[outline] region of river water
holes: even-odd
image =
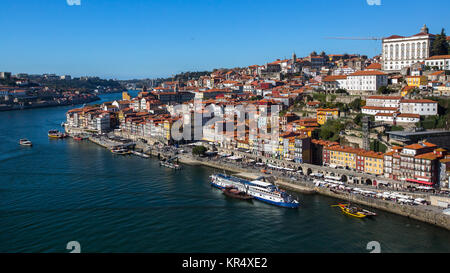
[[[70,252],[66,248],[68,241],[79,241],[82,252],[317,252],[369,252],[366,248],[368,241],[379,241],[382,252],[450,252],[450,232],[434,226],[378,210],[379,215],[374,219],[356,219],[345,216],[336,207],[331,207],[337,200],[322,196],[298,195],[302,207],[296,210],[280,208],[255,201],[251,202],[229,199],[218,190],[210,186],[208,178],[215,170],[209,168],[186,166],[179,171],[159,167],[157,159],[144,159],[133,156],[115,156],[107,150],[89,142],[78,142],[71,139],[51,140],[47,138],[47,131],[55,128],[60,129],[61,122],[65,121],[65,114],[72,106],[18,111],[0,112],[0,252]],[[31,148],[18,146],[19,138],[29,138],[35,145]],[[102,102],[120,98],[120,94],[102,95]]]

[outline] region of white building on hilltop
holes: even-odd
[[[424,25],[418,34],[407,37],[397,35],[393,35],[382,40],[383,71],[399,71],[403,68],[421,62],[423,62],[430,57],[430,50],[436,35],[430,34],[428,28]]]

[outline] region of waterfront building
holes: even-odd
[[[330,153],[328,149],[326,149],[327,147],[332,146],[338,145],[340,143],[323,140],[317,139],[313,139],[311,140],[312,158],[312,164],[323,166],[321,165],[329,165],[330,163]]]
[[[357,155],[362,158],[364,165],[364,170],[363,168],[364,173],[370,174],[379,175],[383,174],[384,164],[384,157],[383,153],[370,151],[362,151]]]
[[[431,186],[435,186],[438,181],[439,183],[439,170],[440,166],[439,160],[445,157],[446,153],[445,149],[438,148],[437,145],[424,141],[402,147],[396,146],[392,148],[392,150],[384,155],[384,175],[392,179],[415,184],[421,184]]]
[[[385,71],[398,71],[417,63],[424,62],[430,55],[432,44],[435,38],[435,35],[429,33],[428,29],[425,24],[421,29],[419,33],[412,36],[406,37],[397,35],[393,35],[382,40],[382,47],[383,69]]]
[[[87,106],[86,107],[69,110],[66,115],[66,124],[69,129],[78,129],[85,130],[90,132],[101,133],[109,132],[114,126],[117,122],[116,116],[113,112],[109,111],[103,111],[100,107]]]
[[[329,151],[329,165],[333,167],[341,167],[347,169],[356,170],[356,162],[357,156],[360,151],[359,149],[344,146],[334,145],[336,146],[332,146],[324,148],[325,150]]]
[[[379,175],[383,174],[384,161],[384,157],[383,153],[370,151],[367,151],[363,149],[348,147],[349,146],[332,145],[323,148],[329,156],[329,161],[328,165],[332,167],[339,167],[347,169],[355,170],[361,172],[369,174]]]

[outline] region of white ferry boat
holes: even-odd
[[[211,184],[215,187],[222,189],[228,186],[232,186],[236,188],[240,191],[246,192],[248,195],[252,196],[256,199],[267,203],[283,207],[292,208],[298,208],[300,203],[290,195],[276,186],[270,183],[258,180],[251,181],[223,174],[216,174],[211,176]]]

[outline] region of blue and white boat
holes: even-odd
[[[300,203],[284,191],[279,189],[278,187],[270,183],[259,180],[251,181],[227,175],[223,174],[215,174],[210,176],[211,180],[211,185],[220,189],[223,189],[228,186],[231,186],[236,188],[240,191],[246,192],[247,194],[252,196],[256,199],[267,203],[283,207],[290,208],[298,208]]]

